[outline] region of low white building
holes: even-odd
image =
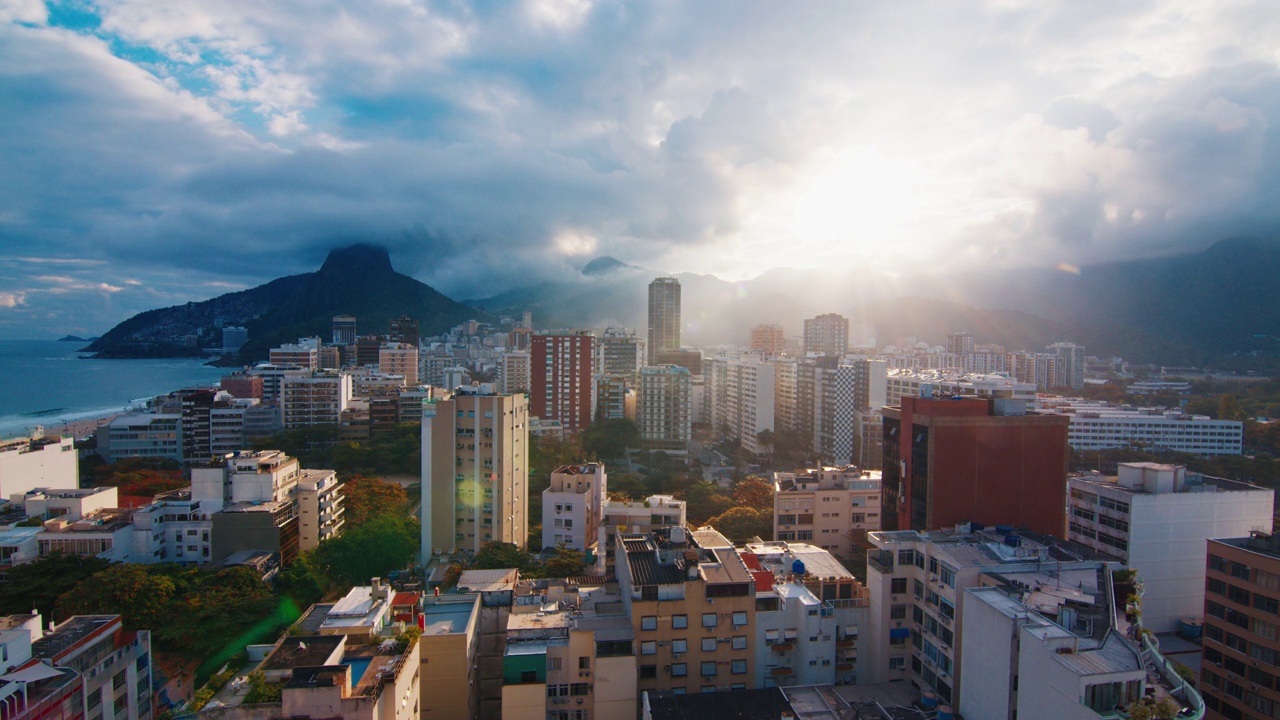
[[[300,471],[296,487],[299,527],[299,549],[304,552],[316,548],[321,542],[339,535],[344,524],[344,498],[334,470],[304,470]]]
[[[97,428],[96,433],[98,454],[108,463],[113,463],[123,458],[134,457],[172,459],[180,462],[183,458],[182,435],[182,417],[180,413],[137,413],[117,416],[110,423]]]
[[[101,487],[81,489],[57,489],[40,487],[32,490],[21,496],[16,496],[11,500],[22,503],[25,514],[29,517],[38,517],[45,520],[57,518],[73,522],[93,513],[110,508],[119,507],[118,489],[114,487]]]
[[[1041,398],[1038,405],[1042,412],[1069,415],[1068,442],[1076,450],[1089,451],[1133,447],[1157,451],[1170,451],[1202,456],[1241,455],[1243,441],[1243,423],[1235,420],[1219,420],[1201,415],[1191,415],[1162,408],[1117,408],[1101,402],[1072,399],[1055,399]]]
[[[63,489],[72,490],[78,487],[78,457],[71,437],[37,435],[0,443],[0,501],[24,494],[35,488]]]
[[[212,535],[212,522],[209,514],[219,508],[202,508],[201,501],[177,497],[160,500],[136,511],[133,515],[133,529],[132,544],[128,561],[143,564],[170,562],[190,564],[204,564],[211,561]]]
[[[1153,463],[1121,463],[1116,476],[1087,475],[1068,478],[1069,539],[1113,557],[1137,571],[1144,582],[1143,624],[1158,632],[1174,631],[1180,618],[1200,618],[1203,613],[1207,539],[1248,536],[1252,530],[1271,530],[1274,492],[1248,483],[1187,472],[1186,467]]]

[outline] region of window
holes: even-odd
[[[656,678],[656,665],[641,665],[639,668],[639,679],[652,679]]]
[[[547,671],[560,671],[562,668],[562,659],[557,657],[547,658]]]
[[[534,670],[521,671],[520,683],[529,684],[537,683],[538,679],[538,673]]]
[[[744,659],[740,660],[731,660],[731,674],[743,674],[747,672],[747,661]]]
[[[701,675],[704,677],[714,677],[717,673],[717,669],[716,662],[713,661],[701,662]]]
[[[1249,605],[1251,594],[1242,588],[1232,585],[1228,585],[1227,590],[1227,598],[1231,601],[1245,606]]]
[[[1273,615],[1280,615],[1280,603],[1274,598],[1255,593],[1253,597],[1253,607]]]
[[[939,576],[942,583],[949,587],[955,587],[955,572],[944,565],[940,567]]]
[[[704,652],[715,652],[717,644],[716,638],[712,637],[707,638],[703,638],[701,642],[701,650]]]
[[[641,620],[641,630],[656,630],[657,622],[656,616],[643,616]]]
[[[717,626],[717,615],[714,613],[704,613],[702,616],[702,627],[713,628]]]
[[[732,639],[732,649],[738,650],[747,649],[747,640],[746,636],[734,636]]]
[[[657,651],[657,645],[656,641],[643,641],[641,644],[641,655],[655,655]]]
[[[902,620],[906,618],[907,612],[907,605],[903,604],[896,604],[891,606],[890,615],[890,619],[897,620]]]
[[[671,666],[671,675],[674,677],[683,677],[687,676],[687,663],[673,663]]]
[[[891,657],[889,660],[889,668],[891,671],[896,670],[901,670],[905,669],[905,657]]]
[[[1208,578],[1206,585],[1206,588],[1208,592],[1219,595],[1226,595],[1226,584],[1224,581],[1212,578]]]
[[[683,614],[672,616],[672,625],[673,629],[683,629],[688,627],[688,620],[687,615]]]
[[[687,652],[687,639],[676,639],[672,641],[671,650],[674,653],[683,653]]]
[[[735,627],[739,627],[747,625],[747,612],[734,612],[732,616],[732,623]]]
[[[899,578],[891,578],[891,594],[905,594],[907,591],[907,578],[903,577]]]

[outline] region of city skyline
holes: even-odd
[[[713,273],[733,282],[779,267],[861,268],[891,273],[945,267],[1064,267],[1197,250],[1226,237],[1259,237],[1273,224],[1277,67],[1270,41],[1280,21],[1267,5],[1150,4],[1086,9],[1073,3],[936,8],[876,5],[732,8],[715,4],[651,7],[549,1],[499,7],[374,6],[356,16],[341,8],[151,5],[141,0],[85,5],[24,1],[0,9],[5,200],[0,206],[0,337],[21,337],[53,324],[99,332],[139,311],[198,300],[311,268],[329,248],[357,240],[386,244],[405,271],[456,298],[474,298],[559,277],[604,254],[659,272]]]

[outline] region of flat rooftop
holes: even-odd
[[[307,667],[322,666],[333,654],[335,650],[345,644],[345,635],[313,636],[294,636],[286,637],[280,646],[264,662],[263,669],[267,671],[293,669]]]
[[[460,634],[465,632],[474,612],[475,606],[474,595],[471,602],[424,603],[423,612],[425,623],[424,636],[430,636]]]

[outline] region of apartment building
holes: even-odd
[[[681,285],[674,277],[658,277],[648,285],[648,364],[657,364],[661,362],[660,354],[667,351],[678,350],[681,346]]]
[[[1022,400],[967,397],[944,399],[902,397],[899,406],[882,409],[884,448],[883,467],[882,528],[929,530],[971,521],[987,524],[1004,523],[1026,527],[1045,534],[1063,536],[1065,529],[1066,474],[1069,450],[1066,440],[1068,419],[1062,416],[1028,413]]]
[[[688,369],[672,365],[642,367],[639,373],[639,388],[636,411],[636,421],[642,441],[646,447],[671,453],[686,454],[691,436],[691,376]]]
[[[1243,422],[1235,420],[1219,420],[1162,408],[1117,408],[1103,402],[1074,399],[1055,399],[1041,398],[1037,404],[1041,411],[1069,416],[1068,441],[1075,450],[1092,451],[1119,448],[1140,448],[1158,452],[1167,451],[1203,456],[1241,455],[1243,446]]]
[[[318,359],[319,348],[318,339],[311,339],[317,342],[287,343],[269,350],[268,362],[274,365],[295,365],[309,371],[320,370]]]
[[[751,327],[749,337],[749,348],[766,356],[775,356],[781,354],[785,351],[785,340],[783,326],[776,324],[759,324]]]
[[[345,509],[343,495],[334,470],[300,470],[296,488],[296,500],[298,507],[299,549],[304,552],[316,548],[321,542],[339,535],[345,523],[344,515]]]
[[[551,473],[549,486],[542,494],[542,518],[543,546],[552,548],[562,546],[585,553],[596,552],[599,529],[603,520],[607,494],[607,475],[601,462],[561,466]]]
[[[499,390],[505,394],[529,394],[531,387],[531,358],[529,352],[512,351],[501,354],[499,361]]]
[[[481,597],[478,593],[449,593],[423,598],[421,602],[422,621],[421,650],[421,720],[451,720],[455,718],[474,718],[479,716],[479,681]]]
[[[865,471],[853,466],[812,468],[799,473],[774,473],[774,506],[773,511],[774,537],[781,541],[799,541],[813,544],[841,558],[852,558],[855,545],[865,541],[866,532],[880,529],[881,503],[881,472]]]
[[[623,376],[609,375],[597,375],[595,379],[595,422],[624,419],[636,421],[638,397],[635,387],[635,381]]]
[[[180,413],[168,413],[148,414],[136,413],[116,416],[110,423],[97,427],[96,434],[98,453],[109,464],[128,457],[137,457],[182,460],[182,418]],[[41,481],[40,485],[49,485]]]
[[[281,397],[281,387],[284,378],[288,377],[308,375],[311,371],[305,367],[291,364],[260,363],[247,371],[250,376],[261,380],[261,398],[264,404],[278,405]]]
[[[859,650],[871,661],[860,668],[859,682],[908,681],[935,694],[938,702],[955,708],[964,702],[962,659],[966,644],[960,630],[964,626],[966,601],[964,589],[992,584],[1017,582],[1031,589],[1046,590],[1068,585],[1093,596],[1106,591],[1099,584],[1099,570],[1107,567],[1107,559],[1074,550],[1059,541],[1001,527],[991,530],[964,524],[953,530],[928,532],[906,531],[869,532],[868,538],[874,548],[868,551],[867,573],[870,609],[866,635]]]
[[[46,631],[41,629],[39,614],[6,618],[1,626],[13,627],[15,620],[22,630],[11,634],[20,643],[30,643],[17,654],[29,658],[25,663],[5,663],[17,666],[0,687],[0,708],[14,708],[16,713],[6,717],[98,717],[116,720],[149,720],[152,716],[152,659],[149,630],[125,631],[120,615],[95,615],[73,616]]]
[[[606,499],[604,506],[604,517],[597,531],[596,574],[605,575],[612,568],[616,555],[616,539],[619,533],[628,534],[643,534],[657,529],[668,530],[673,527],[684,527],[686,523],[686,502],[669,495],[652,495],[641,501],[625,501]]]
[[[502,717],[506,720],[632,720],[637,715],[637,658],[634,628],[625,613],[621,595],[602,586],[575,585],[566,587],[562,581],[522,582],[518,585],[508,620],[503,665]]]
[[[763,430],[774,431],[777,372],[772,364],[751,356],[730,359],[709,359],[704,363],[708,367],[706,374],[707,392],[711,406],[710,418],[713,431],[741,444],[745,450],[757,454],[767,453],[770,449],[759,441],[759,435]]]
[[[403,377],[403,385],[411,387],[419,384],[419,349],[416,341],[412,343],[404,342],[389,342],[382,345],[379,350],[379,372],[384,375],[397,375]],[[416,337],[416,329],[412,334]]]
[[[847,318],[834,313],[830,313],[804,320],[803,326],[804,350],[806,354],[820,353],[830,357],[839,357],[844,355],[848,350],[849,323]]]
[[[429,559],[433,552],[477,552],[484,543],[493,540],[524,546],[528,535],[528,477],[529,405],[526,396],[497,394],[491,385],[458,388],[455,394],[423,405],[422,426],[422,559]]]
[[[627,614],[631,621],[639,651],[638,659],[638,691],[671,690],[694,692],[757,687],[755,661],[750,639],[754,632],[756,582],[730,542],[713,529],[691,530],[672,528],[665,533],[619,534],[615,569]]]
[[[1241,537],[1255,530],[1271,531],[1274,491],[1239,481],[1211,477],[1188,472],[1185,467],[1152,463],[1121,463],[1116,476],[1087,475],[1069,478],[1069,539],[1114,558],[1137,571],[1144,582],[1143,624],[1158,632],[1174,631],[1182,618],[1199,617],[1204,607],[1204,577],[1206,540],[1217,537]]]
[[[545,420],[559,420],[566,431],[575,432],[583,428],[591,422],[594,408],[593,351],[594,336],[587,330],[537,334],[533,337],[531,351],[531,373],[530,414]]]
[[[287,375],[281,379],[281,416],[284,429],[289,430],[318,425],[339,425],[343,411],[348,408],[353,396],[353,384],[351,375],[343,372],[321,371],[299,376]]]
[[[1207,544],[1207,563],[1200,687],[1210,720],[1235,719],[1261,720],[1274,718],[1280,707],[1280,608],[1280,536],[1270,532],[1252,532],[1245,536],[1209,540]]]
[[[19,502],[27,518],[39,518],[43,520],[61,519],[73,522],[91,514],[111,508],[119,507],[118,489],[114,487],[100,487],[80,489],[60,489],[39,487],[31,489],[21,496],[10,496],[9,500]]]
[[[638,376],[641,367],[646,364],[645,347],[645,340],[637,336],[635,332],[621,327],[608,327],[597,341],[595,347],[596,356],[595,363],[595,375],[600,376],[605,375],[625,378],[634,383]]]

